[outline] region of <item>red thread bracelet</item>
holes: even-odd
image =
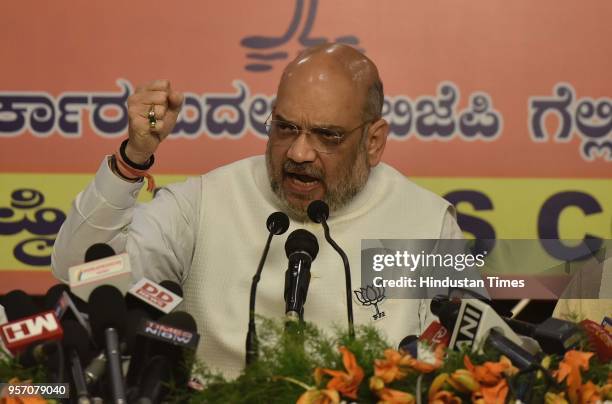
[[[141,178],[143,177],[147,178],[148,182],[147,191],[152,192],[155,188],[155,181],[152,175],[146,170],[142,170],[136,169],[127,164],[123,159],[120,152],[115,152],[114,155],[117,167],[121,174],[127,178],[134,177],[133,179]]]

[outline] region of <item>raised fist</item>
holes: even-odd
[[[135,92],[127,99],[129,123],[129,141],[125,151],[128,158],[135,163],[140,164],[146,163],[162,141],[170,134],[176,123],[183,101],[183,95],[171,89],[170,82],[166,80],[156,80],[142,86],[138,86]],[[150,110],[155,113],[154,126],[150,121],[149,116]]]

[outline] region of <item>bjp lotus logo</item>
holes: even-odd
[[[385,312],[379,310],[378,304],[384,300],[385,296],[385,291],[384,287],[375,287],[372,285],[368,285],[364,288],[360,288],[359,290],[354,290],[355,295],[359,302],[364,306],[374,306],[376,311],[372,318],[375,320],[385,317]]]

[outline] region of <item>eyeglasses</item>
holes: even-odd
[[[290,146],[299,136],[303,131],[309,136],[309,141],[311,145],[317,152],[324,153],[334,153],[338,147],[350,133],[362,128],[371,123],[373,121],[366,121],[351,130],[346,131],[338,129],[321,127],[301,128],[294,123],[276,119],[271,119],[273,115],[270,115],[264,124],[271,142],[277,146]]]

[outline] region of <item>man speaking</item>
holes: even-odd
[[[92,183],[78,195],[56,241],[52,259],[54,275],[66,282],[69,267],[83,262],[83,252],[94,243],[109,243],[117,252],[128,251],[135,279],[145,276],[155,281],[172,280],[183,284],[186,308],[196,319],[201,338],[198,355],[208,366],[231,376],[237,375],[244,366],[250,284],[268,231],[265,225],[268,214],[281,210],[291,217],[290,231],[273,240],[258,289],[257,314],[278,319],[284,315],[284,273],[287,267],[284,243],[288,233],[303,227],[324,241],[321,225],[309,221],[305,210],[311,201],[321,199],[329,204],[331,212],[328,222],[335,240],[346,252],[351,263],[353,286],[360,284],[360,239],[457,238],[462,236],[450,205],[441,198],[417,186],[381,160],[386,143],[388,123],[381,118],[384,95],[377,69],[371,60],[350,46],[327,44],[304,51],[284,69],[278,88],[276,101],[267,123],[269,137],[265,156],[251,157],[217,169],[202,176],[163,188],[149,204],[136,204],[136,198],[148,169],[154,164],[154,153],[171,131],[177,120],[183,97],[165,80],[154,81],[138,88],[128,99],[129,138],[115,155],[104,159]],[[334,324],[345,325],[346,311],[344,272],[341,259],[327,243],[320,242],[320,251],[312,266],[308,298],[304,308],[306,319],[327,330]],[[373,319],[373,309],[354,299],[355,324],[374,323],[394,345],[408,334],[418,334],[432,319],[425,300],[382,300],[385,317]]]

